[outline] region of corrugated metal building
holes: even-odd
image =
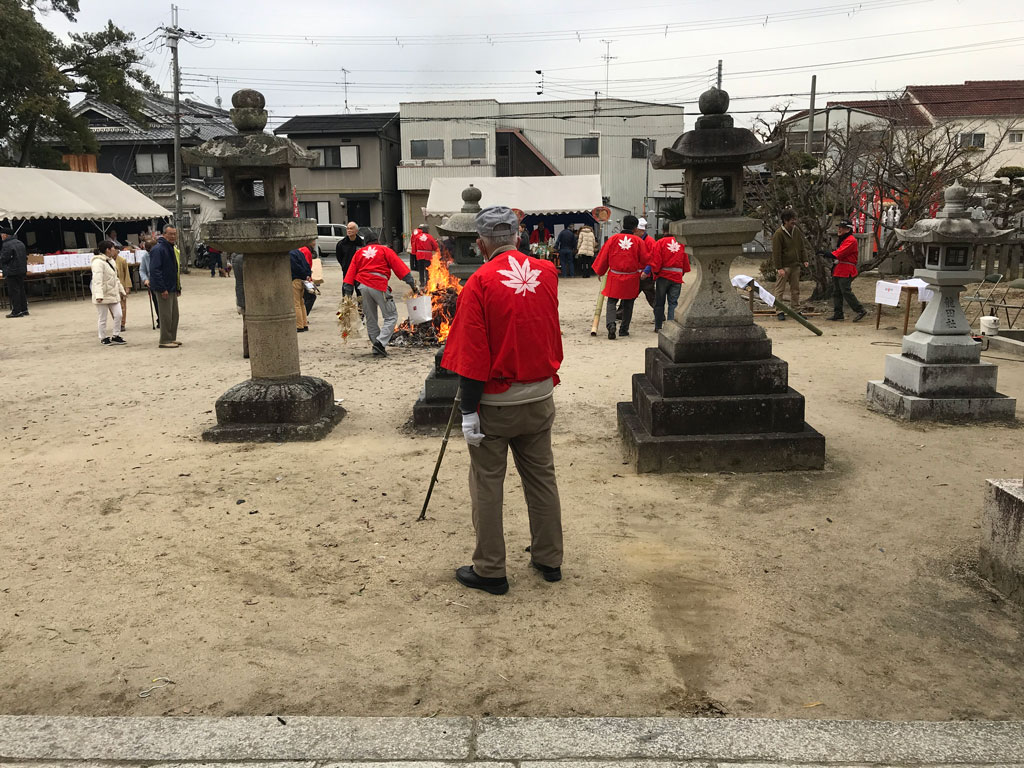
[[[398,187],[402,194],[405,233],[420,223],[433,177],[578,175],[600,174],[604,204],[612,209],[614,227],[627,212],[642,216],[646,206],[652,228],[659,200],[679,196],[677,188],[666,191],[662,185],[681,182],[680,171],[657,171],[649,167],[648,156],[672,144],[685,129],[683,107],[615,99],[499,103],[494,100],[407,102],[400,105],[402,158],[398,171]],[[481,200],[482,205],[498,204],[502,201]]]

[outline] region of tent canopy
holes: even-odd
[[[0,167],[0,219],[25,219],[52,218],[109,221],[121,221],[169,217],[169,211],[132,187],[110,174],[23,168]]]
[[[427,215],[445,215],[459,212],[463,204],[461,196],[463,190],[471,184],[481,191],[480,206],[503,205],[521,210],[528,214],[556,214],[588,212],[602,205],[601,181],[599,175],[572,175],[566,176],[532,177],[461,177],[432,179],[426,209]]]

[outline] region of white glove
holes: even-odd
[[[474,412],[472,413],[463,413],[462,418],[462,430],[467,443],[472,446],[479,446],[482,442],[485,436],[481,430],[479,413]]]

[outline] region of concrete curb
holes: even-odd
[[[201,764],[231,764],[231,768],[339,768],[357,762],[361,768],[448,768],[466,764],[490,768],[600,768],[613,765],[629,768],[669,768],[683,764],[695,768],[784,765],[963,766],[1024,766],[1024,722],[902,722],[862,721],[638,718],[338,718],[316,717],[160,718],[0,716],[0,767],[67,765],[82,768],[111,764],[148,765],[159,763],[165,768],[195,768]]]

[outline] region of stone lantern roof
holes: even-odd
[[[778,157],[784,149],[784,142],[780,141],[764,144],[748,129],[735,127],[733,118],[726,113],[729,105],[729,94],[723,90],[713,87],[700,96],[699,108],[703,116],[697,119],[694,130],[681,134],[671,147],[663,149],[661,155],[652,157],[651,164],[655,169],[670,170],[704,166],[744,166],[766,162]]]
[[[224,169],[235,168],[256,168],[311,167],[318,161],[315,155],[303,149],[292,140],[263,132],[267,119],[264,95],[252,89],[242,89],[232,95],[233,108],[230,112],[231,119],[240,134],[217,137],[197,147],[184,149],[182,155],[189,164],[213,166]]]
[[[916,222],[912,228],[895,230],[898,240],[914,243],[954,243],[973,244],[994,243],[1007,239],[1014,231],[1013,229],[999,230],[989,221],[981,221],[972,219],[965,206],[969,193],[958,181],[944,190],[944,205],[935,218],[923,219]]]
[[[471,184],[461,193],[463,204],[460,212],[452,215],[441,224],[438,228],[442,234],[457,237],[477,236],[475,221],[476,216],[481,210],[480,201],[482,197],[482,191]]]

